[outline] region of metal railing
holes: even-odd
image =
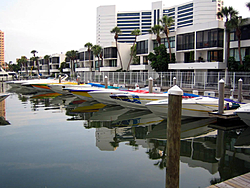
[[[238,80],[241,79],[243,80],[243,90],[250,90],[250,75],[249,77],[250,72],[228,72],[227,74],[224,72],[186,72],[162,72],[158,73],[152,72],[81,72],[80,75],[81,82],[96,82],[103,83],[106,75],[108,78],[109,84],[128,85],[133,85],[137,84],[141,87],[148,85],[148,80],[151,76],[153,79],[153,84],[159,87],[169,87],[173,86],[173,79],[175,76],[177,85],[182,88],[201,89],[211,89],[218,90],[218,83],[222,78],[225,82],[225,87],[234,90],[238,88]]]

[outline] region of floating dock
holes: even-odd
[[[209,186],[208,188],[243,188],[250,187],[250,173],[246,173],[246,174],[239,176],[236,177],[225,181],[214,185]]]
[[[223,114],[219,114],[218,111],[213,112],[209,112],[209,116],[211,117],[215,117],[225,119],[235,119],[240,117],[236,116],[238,115],[234,113],[236,109],[231,109],[233,110],[225,110]]]

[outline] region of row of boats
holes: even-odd
[[[50,91],[64,95],[73,95],[81,99],[88,101],[94,101],[94,100],[106,105],[118,105],[126,108],[140,110],[148,110],[160,117],[167,120],[168,104],[168,92],[154,92],[150,93],[148,87],[144,88],[128,89],[110,86],[109,85],[106,89],[104,85],[96,83],[79,84],[74,82],[67,82],[67,76],[58,79],[46,79],[28,80],[10,81],[6,83],[15,88],[20,87],[27,90]],[[214,97],[210,97],[197,95],[194,94],[184,93],[182,99],[182,118],[197,117],[201,117],[208,118],[210,113],[218,110],[219,99]],[[249,127],[250,125],[250,104],[240,103],[236,101],[229,99],[225,99],[224,102],[225,110],[236,109],[235,112]]]

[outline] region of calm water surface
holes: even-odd
[[[39,188],[72,187],[136,187],[161,188],[165,187],[166,170],[165,166],[166,134],[166,122],[149,112],[143,111],[133,111],[117,106],[108,106],[95,102],[86,102],[73,96],[64,96],[53,93],[33,93],[16,90],[4,85],[4,90],[11,94],[1,105],[1,114],[11,125],[0,126],[0,188],[25,187]],[[244,134],[248,134],[249,129],[241,129],[230,131],[220,131],[207,127],[211,123],[216,124],[210,119],[191,119],[182,121],[180,169],[180,188],[206,187],[212,184],[250,171],[250,150],[241,145],[249,146],[250,140],[241,139]]]

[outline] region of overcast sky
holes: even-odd
[[[23,55],[29,58],[32,56],[31,51],[34,50],[38,51],[38,56],[50,55],[56,53],[65,53],[70,50],[78,50],[84,47],[84,44],[88,42],[95,44],[96,26],[96,10],[98,6],[105,5],[116,5],[117,11],[128,11],[151,10],[151,4],[154,0],[127,0],[123,1],[111,0],[92,0],[88,1],[80,0],[0,0],[0,28],[5,34],[5,62],[14,61]],[[244,17],[250,17],[250,13],[245,5],[249,0],[224,0],[224,6],[233,6]],[[163,4],[167,7],[188,2],[190,0],[177,0],[171,1],[167,0],[163,0]]]

